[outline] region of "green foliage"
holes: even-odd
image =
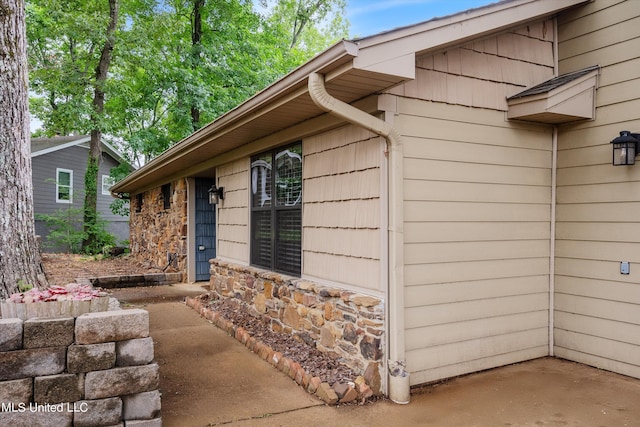
[[[129,201],[123,198],[122,199],[118,198],[113,200],[110,204],[110,208],[111,212],[115,215],[119,215],[124,217],[128,217],[130,213],[129,205],[130,207]],[[129,171],[129,166],[123,163],[116,167],[110,169],[110,176],[113,180],[114,184],[119,181],[128,175]]]
[[[98,214],[96,213],[95,221],[88,224],[85,221],[84,227],[85,233],[93,237],[89,244],[83,246],[82,251],[87,254],[94,255],[102,253],[105,247],[112,247],[116,245],[116,241],[115,236],[106,231],[106,222],[100,218]],[[85,236],[85,242],[86,240],[86,234]]]
[[[22,293],[22,292],[26,292],[32,289],[33,289],[33,285],[29,283],[26,283],[23,279],[19,279],[17,283],[18,291]]]
[[[36,219],[44,221],[49,231],[47,238],[42,245],[49,248],[61,248],[71,253],[79,253],[84,235],[82,228],[82,209],[74,208],[69,208],[65,209],[58,209],[52,214],[36,214]]]
[[[99,169],[99,159],[91,156],[90,155],[84,179],[84,184],[85,196],[83,222],[84,236],[82,243],[82,250],[87,253],[95,253],[101,249],[96,247],[100,243],[98,239],[99,228],[97,226],[98,217],[97,206],[97,180]]]
[[[65,209],[58,209],[52,214],[36,214],[36,219],[44,221],[49,231],[47,238],[42,245],[49,248],[60,248],[65,251],[72,253],[79,253],[83,252],[92,255],[97,254],[102,252],[104,246],[115,246],[115,237],[106,231],[106,222],[96,215],[96,220],[91,226],[89,230],[95,237],[95,243],[87,248],[82,248],[82,243],[86,237],[83,220],[84,210],[77,208],[69,208]]]
[[[96,122],[108,141],[120,148],[132,164],[141,165],[203,125],[215,119],[347,34],[348,23],[343,19],[345,0],[260,0],[261,8],[255,8],[251,0],[120,0],[120,16],[109,77],[101,88],[106,94],[104,113],[97,116],[92,108],[95,73],[109,15],[107,0],[26,0],[31,90],[38,96],[31,98],[31,113],[43,122],[43,135],[88,133]],[[200,28],[195,21],[196,4],[199,8]],[[193,111],[198,110],[199,118],[194,122]]]

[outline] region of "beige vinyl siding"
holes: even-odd
[[[216,171],[218,180],[218,186],[224,187],[224,201],[218,206],[218,241],[217,256],[230,260],[234,260],[244,263],[249,263],[249,209],[248,205],[249,197],[248,193],[249,173],[249,158],[244,158],[222,166],[218,167]]]
[[[547,127],[506,122],[504,112],[404,98],[398,98],[398,113],[394,125],[401,131],[404,148],[405,248],[405,301],[406,357],[413,385],[537,357],[548,354],[549,265],[551,182],[551,129]]]
[[[376,291],[382,291],[380,260],[381,256],[381,174],[380,167],[384,149],[383,141],[365,130],[350,125],[304,139],[303,144],[303,275]]]
[[[640,133],[640,1],[599,0],[565,14],[559,19],[560,71],[566,72],[597,64],[602,67],[596,97],[596,120],[560,128],[559,134],[555,285],[555,355],[640,378],[640,227],[640,170],[639,166],[615,167],[611,165],[612,151],[609,143],[622,129]],[[620,261],[631,261],[631,275],[620,275]]]
[[[553,75],[554,68],[553,49],[553,21],[545,20],[502,34],[479,40],[461,47],[449,49],[434,55],[424,55],[416,58],[416,79],[393,89],[389,93],[408,97],[468,106],[507,111],[507,97],[529,86],[542,82]]]

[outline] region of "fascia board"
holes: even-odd
[[[36,157],[47,154],[57,151],[82,144],[91,140],[89,136],[85,136],[76,140],[65,143],[34,152],[31,153],[31,158]]]
[[[423,23],[358,40],[359,50],[358,56],[354,60],[354,68],[363,69],[371,69],[404,57],[410,54],[418,54],[464,43],[469,40],[505,30],[520,24],[555,14],[567,8],[587,2],[591,0],[513,0],[499,3],[443,18],[436,19]]]

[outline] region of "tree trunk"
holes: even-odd
[[[205,0],[195,0],[194,5],[192,23],[192,69],[196,71],[202,49],[201,45],[202,31],[202,9],[205,3]],[[200,122],[200,109],[198,108],[196,100],[194,99],[190,108],[191,112],[192,129],[195,132],[201,127]]]
[[[91,134],[88,164],[85,177],[84,224],[85,237],[81,248],[86,252],[97,252],[99,243],[97,236],[98,227],[97,200],[97,192],[99,168],[101,157],[102,117],[105,98],[104,85],[106,81],[114,47],[119,5],[117,0],[109,0],[110,19],[107,27],[105,43],[102,50],[100,60],[95,70],[95,81],[93,104],[93,112],[91,118],[93,125]]]
[[[47,284],[35,235],[30,147],[28,100],[28,88],[24,0],[0,0],[0,298],[4,298],[18,290],[18,283],[30,284],[37,288],[45,288]]]

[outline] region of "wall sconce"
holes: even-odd
[[[621,131],[619,136],[615,138],[610,142],[613,144],[613,166],[626,165],[631,165],[635,164],[635,158],[638,153],[638,143],[640,139],[640,134],[627,131]]]
[[[208,191],[209,197],[209,202],[211,205],[215,205],[219,203],[219,200],[223,200],[224,198],[224,187],[217,187],[214,183]]]

